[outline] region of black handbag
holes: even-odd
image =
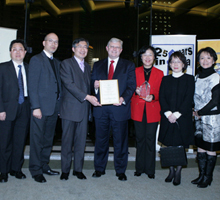
[[[161,147],[159,153],[160,153],[160,157],[161,165],[162,167],[177,166],[186,166],[187,164],[187,159],[185,149],[183,146],[169,146],[167,147]]]

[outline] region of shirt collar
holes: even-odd
[[[177,73],[176,72],[172,72],[172,76],[176,78],[177,78],[181,77],[184,73],[181,71]]]
[[[108,61],[109,63],[113,60],[114,62],[115,65],[118,61],[119,59],[119,57],[115,59],[114,59],[112,59],[108,57]]]
[[[80,66],[81,61],[82,62],[83,62],[84,65],[84,58],[82,61],[79,59],[75,56],[74,57],[75,59]]]
[[[49,58],[53,57],[53,53],[51,56],[47,51],[43,50],[47,57]]]
[[[12,60],[12,61],[14,65],[14,66],[18,67],[18,65],[24,66],[23,62],[19,64]]]

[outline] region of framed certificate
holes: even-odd
[[[100,103],[103,105],[107,105],[112,104],[119,103],[119,93],[118,80],[116,79],[112,79],[114,80],[101,80],[99,81],[100,97]]]

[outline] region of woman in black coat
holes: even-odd
[[[160,89],[159,97],[159,101],[161,106],[161,120],[159,136],[158,141],[167,146],[176,146],[183,145],[186,149],[189,145],[194,144],[193,126],[192,119],[192,108],[193,98],[195,86],[194,81],[194,76],[183,73],[187,69],[187,64],[185,56],[181,52],[177,51],[172,54],[169,59],[168,64],[172,70],[172,74],[163,77]],[[173,185],[179,185],[181,181],[181,172],[182,166],[176,166],[176,171],[174,166],[170,166],[169,174],[165,181],[166,182],[170,182],[173,180]]]

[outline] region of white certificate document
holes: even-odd
[[[100,103],[103,105],[107,105],[112,104],[119,103],[119,93],[118,80],[116,79],[112,79],[114,80],[101,80],[99,81],[100,97]]]

